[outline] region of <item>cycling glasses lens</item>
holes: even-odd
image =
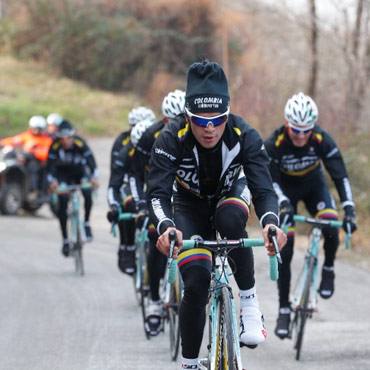
[[[304,130],[297,129],[292,127],[291,125],[290,128],[291,129],[293,133],[298,134],[303,133],[305,135],[309,133],[310,131],[311,133],[312,128]]]
[[[198,116],[191,113],[186,109],[185,109],[187,115],[192,123],[198,126],[203,127],[207,127],[209,123],[210,124],[211,124],[215,127],[224,124],[228,120],[229,110],[228,110],[220,115],[214,117],[210,117]]]

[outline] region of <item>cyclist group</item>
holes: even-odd
[[[297,212],[297,204],[301,199],[312,216],[327,219],[338,219],[338,213],[323,172],[321,161],[336,185],[345,215],[345,232],[356,230],[354,205],[350,184],[339,149],[330,135],[317,125],[318,111],[315,101],[302,93],[292,96],[285,105],[285,124],[264,141],[255,129],[240,117],[231,113],[227,78],[220,64],[205,61],[190,65],[187,74],[186,92],[175,90],[165,97],[162,104],[163,119],[153,123],[154,117],[151,111],[137,120],[147,121],[141,138],[130,144],[129,131],[118,136],[112,150],[111,171],[108,200],[111,209],[107,216],[110,221],[118,221],[118,208],[138,215],[136,220],[122,222],[118,264],[123,273],[133,274],[135,270],[134,258],[135,252],[133,224],[141,225],[143,217],[150,215],[150,249],[148,258],[151,302],[148,311],[147,329],[153,337],[160,332],[162,305],[159,294],[160,280],[163,276],[170,245],[168,234],[172,230],[176,231],[178,244],[174,252],[184,284],[184,294],[179,311],[182,349],[182,367],[196,370],[206,317],[205,313],[210,279],[211,260],[209,252],[201,249],[181,251],[182,239],[201,238],[206,240],[214,237],[215,230],[222,238],[235,239],[247,237],[246,227],[252,200],[262,228],[262,233],[269,255],[275,252],[267,237],[267,228],[272,225],[277,226],[277,238],[283,261],[279,268],[279,310],[275,334],[282,339],[288,336],[291,309],[289,303],[290,273],[294,236],[293,214]],[[240,303],[240,341],[252,349],[266,339],[263,316],[260,311],[254,274],[253,252],[249,249],[235,249],[230,254],[229,263],[235,267],[235,278],[239,289]],[[328,227],[323,230],[325,256],[319,293],[324,298],[330,298],[334,291],[334,260],[339,241],[337,229]],[[286,236],[278,226],[284,219],[289,230]],[[133,120],[129,122],[133,127],[137,121]]]
[[[252,201],[262,229],[262,234],[269,256],[276,252],[267,235],[270,225],[276,226],[278,243],[283,262],[279,267],[279,310],[275,334],[282,339],[288,337],[291,311],[289,297],[291,275],[290,268],[293,253],[294,233],[293,215],[297,212],[297,203],[302,200],[311,216],[326,219],[338,219],[338,212],[323,171],[322,162],[335,184],[345,215],[343,224],[346,232],[354,232],[356,228],[354,203],[349,180],[341,154],[332,137],[318,125],[318,108],[310,97],[302,93],[293,96],[287,101],[284,112],[285,124],[275,131],[264,141],[256,130],[241,117],[230,112],[230,98],[227,78],[220,64],[207,61],[193,63],[187,70],[186,92],[179,90],[171,91],[162,101],[162,118],[156,121],[153,111],[145,107],[134,108],[128,115],[130,128],[119,135],[114,142],[111,152],[110,176],[107,195],[109,208],[108,220],[119,225],[118,267],[124,273],[132,276],[135,272],[135,227],[141,227],[145,217],[149,216],[149,235],[150,245],[148,257],[150,295],[146,327],[152,337],[161,331],[162,304],[159,293],[160,282],[163,277],[170,246],[169,231],[175,230],[178,242],[172,255],[179,260],[179,270],[184,283],[184,293],[179,312],[182,352],[182,369],[198,369],[198,359],[206,318],[206,310],[211,273],[211,253],[204,249],[181,251],[182,239],[212,239],[217,231],[222,238],[238,239],[247,237],[246,224],[250,215]],[[99,186],[97,167],[92,153],[85,140],[76,135],[70,122],[54,114],[57,130],[50,134],[46,170],[50,190],[55,191],[59,183],[77,183],[90,180],[94,189]],[[254,260],[252,248],[232,250],[229,255],[229,263],[233,269],[240,296],[240,342],[252,349],[266,340],[263,315],[260,310],[254,273]],[[339,242],[338,229],[328,227],[323,229],[325,257],[319,291],[322,298],[330,298],[334,292],[334,261]],[[60,196],[58,215],[63,237],[62,253],[67,256],[70,250],[66,226],[66,199]],[[85,229],[88,239],[92,238],[89,217],[92,204],[91,189],[83,193],[85,200]],[[40,134],[46,130],[46,120],[38,116],[30,119],[30,128],[40,127]],[[138,216],[130,221],[119,221],[119,212],[132,212]],[[278,226],[283,222],[288,224],[287,236]]]

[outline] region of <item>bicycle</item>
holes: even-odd
[[[149,284],[149,279],[147,263],[147,259],[149,247],[148,232],[149,217],[147,215],[144,220],[143,225],[140,229],[136,227],[135,236],[135,242],[136,246],[135,255],[135,262],[136,270],[133,276],[134,292],[139,305],[140,305],[144,324],[144,329],[147,339],[151,338],[145,327],[146,310],[149,304],[149,297],[150,293]],[[134,219],[137,217],[137,213],[123,212],[119,209],[118,221],[126,221]],[[115,223],[112,223],[111,232],[115,238],[116,235]]]
[[[239,338],[233,294],[229,281],[229,276],[233,273],[228,271],[227,256],[230,250],[241,247],[264,246],[264,240],[261,238],[250,239],[231,240],[223,239],[217,239],[213,241],[201,240],[183,240],[183,249],[198,248],[206,249],[212,252],[212,265],[211,282],[209,292],[209,302],[207,308],[207,312],[209,332],[206,357],[200,358],[198,364],[200,370],[243,370],[241,356]],[[270,256],[270,278],[275,281],[278,279],[277,256]],[[169,257],[168,264],[170,270],[168,279],[171,284],[174,281],[177,269],[177,261]],[[276,239],[276,229],[270,226],[269,233],[269,239],[274,243],[275,251],[279,250]],[[171,240],[171,247],[169,256],[172,256],[173,244]]]
[[[75,271],[77,275],[82,276],[84,275],[84,265],[82,249],[83,245],[86,241],[85,228],[82,220],[80,216],[80,202],[79,191],[86,189],[91,189],[91,185],[90,181],[85,183],[77,185],[60,184],[57,189],[55,195],[70,195],[68,203],[68,210],[67,212],[68,220],[70,220],[69,226],[71,238],[71,249],[70,254],[74,257],[75,267]],[[58,202],[56,201],[54,196],[54,203]]]
[[[163,290],[162,294],[162,298],[164,306],[164,323],[168,322],[169,330],[170,355],[172,361],[176,361],[178,356],[180,341],[179,311],[179,310],[183,293],[183,282],[180,274],[176,274],[173,282],[169,282],[169,275],[171,270],[168,268],[165,273],[162,286]],[[170,239],[173,244],[175,241],[175,235],[172,233],[170,233]]]
[[[312,318],[314,312],[317,312],[318,292],[318,259],[319,245],[322,233],[322,228],[327,226],[336,227],[342,227],[343,223],[339,221],[307,217],[298,215],[294,215],[292,219],[296,222],[307,223],[313,226],[310,235],[310,240],[303,266],[294,286],[291,296],[292,308],[294,316],[289,329],[288,338],[294,339],[294,348],[296,351],[296,360],[298,361],[300,357],[303,340],[305,326],[308,318]],[[346,249],[350,248],[350,234],[346,234]],[[282,226],[283,229],[287,227]]]

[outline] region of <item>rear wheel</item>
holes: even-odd
[[[5,185],[2,191],[0,204],[0,208],[3,214],[12,215],[16,215],[19,210],[22,206],[24,198],[22,187],[18,184],[13,182]]]

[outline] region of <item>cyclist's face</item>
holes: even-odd
[[[39,128],[30,128],[31,131],[33,135],[38,136],[40,136],[43,132],[43,130]]]
[[[71,148],[73,141],[73,136],[69,136],[69,137],[60,138],[60,142],[62,146],[64,149],[68,149]]]
[[[47,130],[50,135],[54,135],[57,131],[58,130],[58,126],[53,124],[49,124],[47,128]]]
[[[292,131],[287,123],[286,124],[286,130],[288,134],[289,138],[290,138],[294,146],[299,147],[304,147],[308,142],[312,132],[312,130],[311,130],[304,132],[296,133]]]
[[[211,148],[215,147],[221,138],[224,132],[226,125],[226,121],[225,123],[215,127],[211,123],[206,127],[202,127],[195,124],[191,122],[191,121],[187,116],[187,119],[190,124],[192,132],[195,138],[198,142],[201,145],[205,148]],[[222,113],[202,113],[201,116],[206,117],[216,117]]]

